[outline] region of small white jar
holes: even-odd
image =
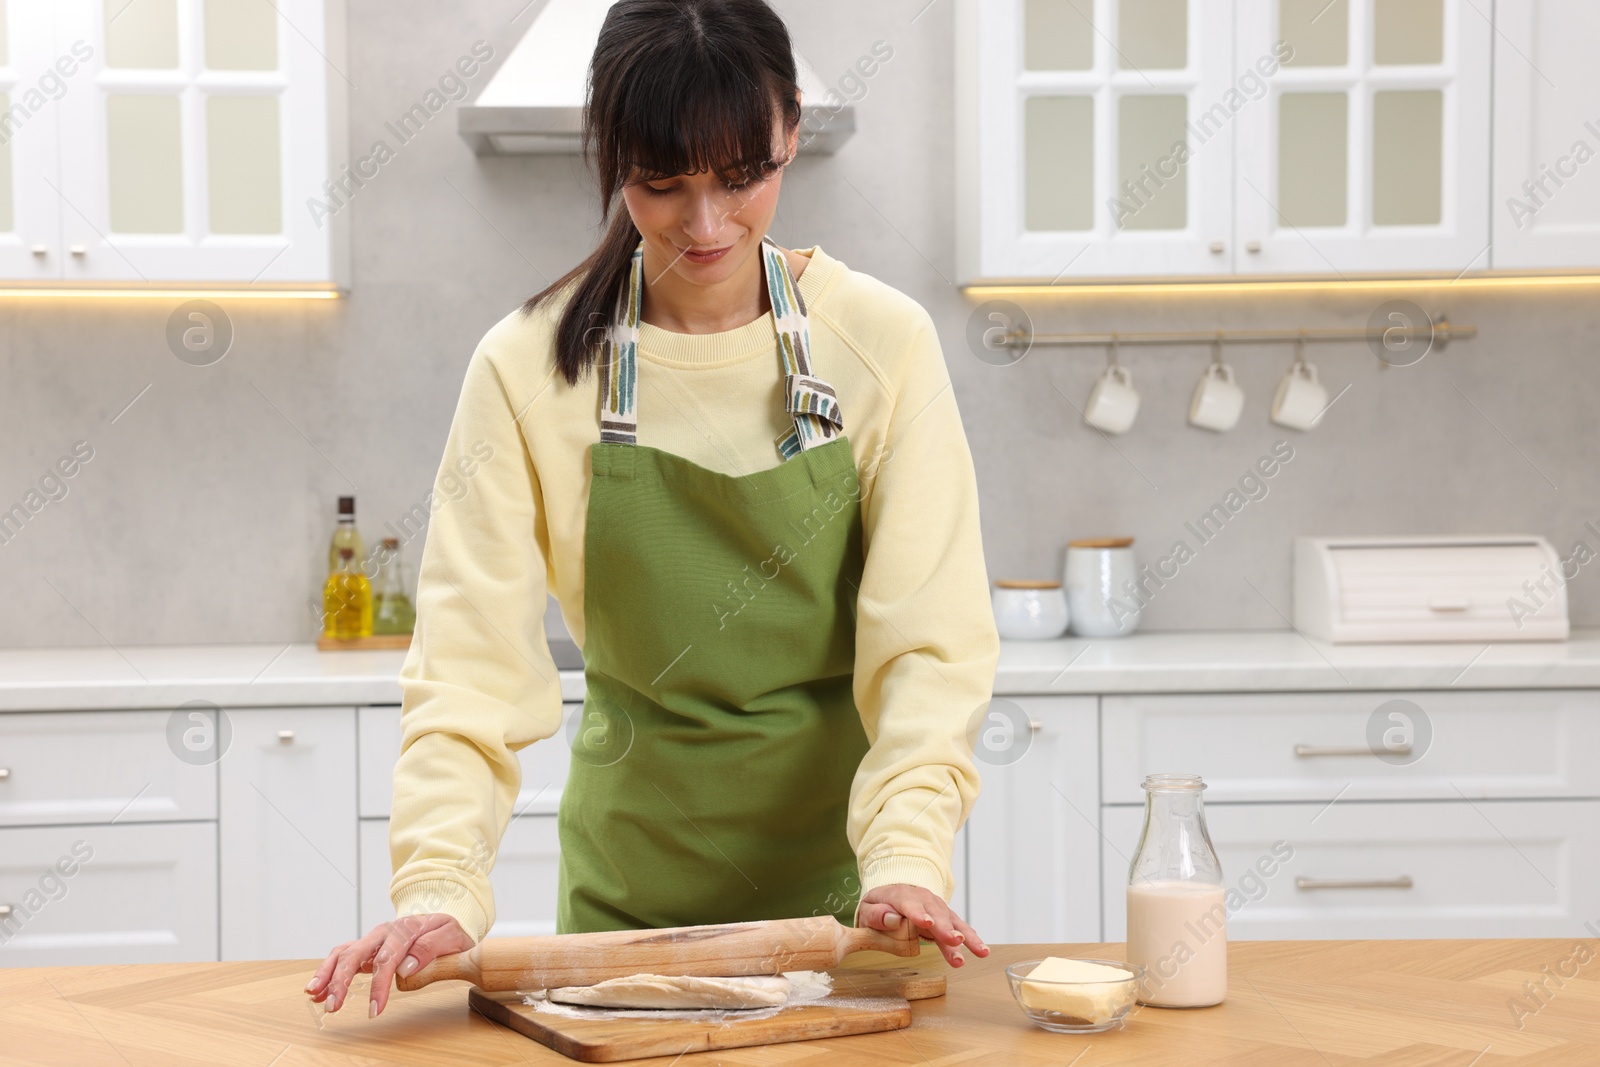
[[[1057,638],[1065,632],[1069,619],[1068,605],[1060,583],[1029,580],[995,580],[992,597],[993,609],[999,635],[1002,639],[1031,640]]]
[[[1133,538],[1102,538],[1070,541],[1067,549],[1064,573],[1064,582],[1074,635],[1089,637],[1116,637],[1132,634],[1138,625],[1140,612],[1138,602],[1124,587],[1127,582],[1137,582],[1137,564],[1132,548]]]

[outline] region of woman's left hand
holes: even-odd
[[[942,898],[927,889],[906,884],[893,884],[876,888],[863,895],[857,917],[862,926],[887,931],[899,929],[902,922],[910,920],[920,936],[935,942],[951,967],[960,967],[965,963],[960,948],[966,944],[978,957],[987,957],[989,949],[976,932],[954,912]]]

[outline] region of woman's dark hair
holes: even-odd
[[[658,179],[711,170],[735,184],[766,176],[782,165],[773,159],[773,120],[781,107],[786,133],[798,125],[800,117],[796,68],[787,27],[765,0],[618,0],[606,15],[590,65],[582,144],[598,178],[603,217],[611,217],[600,246],[582,263],[522,305],[525,314],[576,283],[556,332],[556,363],[569,385],[575,384],[599,355],[603,333],[590,327],[607,325],[640,235],[625,207],[614,203],[622,185],[631,178]]]

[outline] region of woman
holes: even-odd
[[[337,1011],[357,971],[372,971],[371,1015],[385,1007],[392,977],[478,943],[494,921],[488,871],[522,781],[516,751],[561,729],[561,700],[541,621],[551,591],[585,656],[586,700],[560,805],[560,932],[659,927],[826,914],[887,931],[909,920],[958,967],[963,944],[983,957],[983,941],[948,905],[952,840],[978,792],[967,724],[989,697],[998,650],[982,554],[972,462],[932,321],[916,302],[822,252],[782,250],[768,238],[785,166],[798,151],[800,100],[788,31],[763,0],[620,0],[608,12],[592,62],[584,134],[608,209],[618,189],[624,202],[594,255],[486,334],[470,362],[439,475],[468,485],[436,509],[420,568],[417,635],[403,669],[403,748],[394,775],[391,893],[400,918],[331,951],[307,990]]]

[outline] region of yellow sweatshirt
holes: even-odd
[[[562,701],[542,622],[551,592],[576,643],[584,643],[584,539],[589,477],[588,446],[599,440],[597,373],[570,388],[554,367],[553,337],[562,299],[526,316],[515,310],[486,333],[469,362],[431,501],[432,516],[419,570],[416,635],[401,671],[403,748],[395,769],[390,842],[397,913],[450,913],[476,942],[494,922],[494,905],[488,874],[522,782],[516,751],[531,743],[561,744]],[[815,248],[797,283],[808,308],[814,372],[834,387],[861,478],[865,563],[858,599],[854,695],[871,747],[853,780],[846,834],[860,861],[863,891],[903,882],[950,897],[952,837],[967,817],[980,786],[967,731],[976,711],[990,698],[999,649],[981,544],[974,468],[935,327],[913,299]],[[638,350],[638,441],[734,476],[776,466],[776,439],[793,425],[785,412],[771,311],[743,327],[713,334],[677,334],[642,322]]]

